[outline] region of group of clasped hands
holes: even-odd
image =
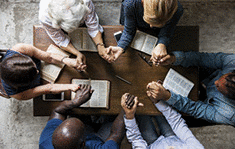
[[[163,82],[160,80],[156,81],[158,82],[154,81],[150,82],[146,87],[147,89],[146,93],[150,100],[155,104],[162,99],[166,100],[166,99],[170,98],[171,95],[169,91],[165,89],[162,85]],[[135,112],[137,108],[138,107],[143,107],[144,105],[144,104],[139,102],[138,99],[138,97],[130,94],[128,93],[126,93],[122,96],[121,105],[124,109],[127,108],[131,110],[131,111],[128,112],[136,113]]]

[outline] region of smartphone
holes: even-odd
[[[116,41],[117,43],[120,39],[122,35],[122,31],[117,31],[119,32],[115,32],[114,35]]]
[[[64,92],[62,92],[58,94],[43,94],[42,98],[43,98],[44,101],[63,101],[64,99]]]

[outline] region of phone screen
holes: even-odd
[[[122,31],[117,31],[119,32],[114,33],[114,37],[115,37],[117,43],[119,41],[122,35]]]
[[[62,92],[58,94],[43,94],[43,100],[46,101],[63,101],[64,99],[64,92]]]

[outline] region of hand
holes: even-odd
[[[114,58],[115,57],[111,55],[110,49],[106,48],[103,46],[97,46],[99,47],[98,50],[99,55],[104,59],[110,63],[113,61]]]
[[[78,90],[77,91],[75,97],[72,101],[72,104],[76,107],[81,105],[89,100],[94,90],[91,90],[91,86],[89,85],[83,84],[78,86],[81,88]]]
[[[69,87],[71,91],[75,92],[80,89],[80,85],[76,84],[68,84]]]
[[[147,85],[147,95],[153,103],[157,103],[160,100],[167,100],[171,97],[171,93],[162,86],[162,82],[158,81],[158,82],[153,81]]]
[[[168,55],[164,57],[160,60],[159,65],[168,65],[172,64],[176,61],[176,57],[173,55],[169,55],[168,53]]]
[[[86,62],[86,58],[83,54],[79,52],[79,54],[77,54],[77,59],[76,57],[77,62],[75,67],[73,67],[79,71],[85,71],[86,67],[87,67]]]
[[[160,43],[153,49],[151,58],[150,59],[153,63],[154,65],[158,66],[162,58],[163,58],[168,55],[167,54],[166,46],[163,44]]]
[[[110,57],[108,60],[108,61],[113,62],[117,60],[117,59],[124,51],[121,47],[115,46],[111,46],[109,47],[108,48],[108,52],[111,56]]]
[[[130,95],[129,93],[126,93],[122,96],[121,101],[121,105],[126,115],[126,118],[129,119],[133,119],[137,108],[137,106],[143,106],[143,104],[138,102],[137,96],[136,98],[134,95]]]

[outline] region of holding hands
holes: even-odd
[[[165,45],[160,43],[161,44],[159,44],[153,49],[151,58],[150,59],[153,63],[153,64],[157,66],[162,65],[169,65],[175,62],[175,57],[176,56],[167,54],[167,50]]]
[[[85,71],[86,67],[87,67],[86,64],[86,57],[82,54],[81,53],[77,55],[77,58],[73,58],[65,57],[67,58],[62,58],[61,62],[62,62],[68,66],[73,68],[79,71]]]
[[[132,119],[134,118],[137,107],[138,106],[145,106],[141,103],[139,103],[137,97],[133,95],[128,94],[130,93],[126,93],[122,96],[121,101],[121,105],[126,115],[127,120],[128,119]]]
[[[147,95],[154,104],[158,102],[160,100],[167,100],[171,97],[171,93],[162,86],[162,81],[158,81],[158,82],[153,81],[147,85]]]
[[[111,63],[117,60],[117,59],[124,51],[121,47],[115,46],[109,46],[107,49],[107,53],[108,57],[104,59],[106,59],[109,63]]]

